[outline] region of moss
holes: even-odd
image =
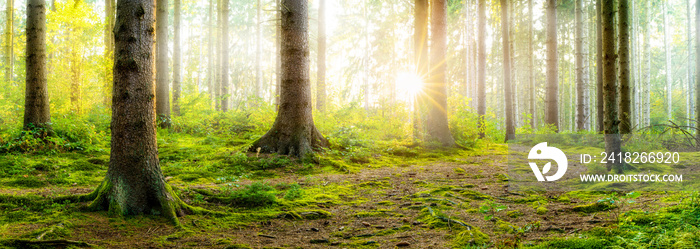
[[[453,171],[457,174],[466,174],[466,171],[465,170],[461,168],[456,167],[452,169],[454,170]]]
[[[496,233],[508,234],[513,233],[517,228],[511,223],[498,219],[495,225],[495,229]]]
[[[508,217],[516,219],[519,217],[523,216],[524,215],[521,211],[517,210],[512,210],[514,211],[508,211],[506,214]]]
[[[13,180],[7,183],[7,185],[11,186],[29,188],[39,188],[44,187],[48,184],[46,182],[41,180],[34,176],[29,175],[29,176],[20,177]]]
[[[324,219],[332,217],[332,213],[322,210],[304,210],[302,211],[289,211],[280,213],[277,217],[280,218],[295,220],[307,219],[308,220],[320,219]]]
[[[548,211],[549,210],[545,207],[541,206],[536,208],[536,213],[539,215],[543,215],[547,213]]]
[[[245,244],[233,244],[228,246],[227,246],[223,249],[251,249],[253,248]]]
[[[605,211],[614,208],[614,205],[612,205],[606,202],[594,202],[594,203],[576,206],[571,209],[575,212],[588,213],[590,213]]]
[[[552,238],[545,242],[530,248],[536,248],[549,249],[553,248],[580,249],[601,249],[608,248],[613,245],[611,245],[610,241],[602,239],[596,238],[570,238],[566,239],[560,238]]]
[[[377,202],[377,205],[384,206],[391,206],[395,205],[395,203],[387,200],[385,201],[383,201]]]
[[[452,243],[456,248],[459,248],[471,246],[480,246],[486,244],[490,242],[490,237],[486,234],[480,231],[480,229],[476,227],[471,227],[473,228],[469,230],[465,230],[460,232],[453,238]]]
[[[404,226],[392,228],[383,230],[376,233],[375,236],[385,236],[393,234],[400,232],[412,230],[410,225],[402,225]]]
[[[460,191],[460,194],[465,197],[474,200],[481,200],[490,199],[490,197],[488,196],[473,190],[462,190],[464,191]]]

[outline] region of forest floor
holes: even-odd
[[[622,202],[615,192],[509,192],[506,165],[507,144],[481,143],[470,149],[422,149],[408,145],[382,145],[370,150],[325,151],[312,158],[294,160],[284,157],[241,152],[246,141],[159,134],[160,157],[164,175],[182,199],[190,205],[227,213],[219,216],[191,215],[180,217],[181,229],[156,216],[122,217],[82,210],[86,203],[52,202],[51,197],[90,193],[105,176],[109,154],[107,150],[49,153],[0,154],[0,162],[3,166],[0,182],[0,241],[0,247],[26,247],[30,241],[41,247],[75,247],[92,245],[103,248],[396,248],[489,248],[493,247],[600,248],[616,245],[626,247],[653,245],[694,248],[700,245],[698,194],[653,192],[644,192],[633,201]],[[667,237],[659,237],[656,233],[665,233]]]

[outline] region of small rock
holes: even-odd
[[[395,245],[398,247],[407,247],[411,245],[409,242],[403,241],[398,243]]]
[[[485,187],[481,187],[481,190],[488,190],[488,187],[484,186]]]
[[[312,228],[309,230],[316,232],[320,231],[319,230],[318,228]]]
[[[361,224],[367,227],[371,226],[371,224],[367,222],[361,222]]]

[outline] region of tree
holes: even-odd
[[[696,35],[695,44],[695,52],[696,56],[695,67],[695,100],[696,127],[700,127],[700,58],[700,41],[700,35]],[[695,24],[696,34],[700,34],[700,18],[700,0],[696,0],[695,9]]]
[[[13,51],[14,49],[13,44],[14,34],[13,29],[14,19],[13,15],[14,11],[14,0],[7,0],[6,12],[5,35],[5,71],[5,78],[8,83],[12,82],[13,78],[14,56]]]
[[[503,61],[505,105],[505,110],[506,134],[505,141],[514,139],[515,130],[513,122],[513,104],[512,106],[513,99],[511,81],[511,60],[509,35],[509,10],[507,5],[509,0],[501,0],[501,10],[502,14],[501,21],[503,48]]]
[[[602,34],[603,58],[604,62],[603,67],[603,86],[605,122],[605,142],[606,152],[610,155],[620,153],[620,140],[618,126],[617,106],[616,71],[615,37],[614,22],[614,0],[602,0]],[[618,173],[621,173],[622,169],[620,164],[609,162],[607,164],[608,171],[614,167]]]
[[[207,40],[208,44],[207,49],[208,56],[207,75],[207,83],[209,95],[209,104],[210,108],[215,99],[215,63],[214,54],[215,48],[214,44],[215,38],[214,15],[214,0],[209,0],[208,17],[208,35]]]
[[[694,116],[693,111],[693,86],[691,82],[692,76],[691,77],[692,71],[692,46],[691,39],[692,35],[691,16],[691,0],[687,0],[686,3],[687,36],[686,43],[687,41],[687,46],[688,56],[686,66],[687,66],[686,75],[687,92],[686,105],[686,126],[692,126],[691,120]]]
[[[313,121],[309,69],[308,20],[308,2],[304,0],[285,0],[282,4],[286,7],[281,9],[281,32],[282,80],[279,111],[271,129],[251,146],[250,150],[268,153],[276,153],[301,157],[312,151],[329,145],[328,141],[324,138],[316,128]]]
[[[597,53],[596,54],[596,73],[597,79],[596,88],[596,92],[597,130],[599,132],[604,132],[604,121],[603,88],[603,60],[602,37],[602,0],[596,0],[597,29],[596,42]]]
[[[109,58],[113,60],[114,48],[114,36],[113,32],[114,28],[115,6],[115,0],[105,0],[105,27],[104,36],[105,50],[104,54],[105,58]],[[103,105],[106,107],[110,106],[111,104],[112,70],[112,65],[106,63],[105,68],[104,79],[104,83],[103,87],[104,91]],[[55,4],[52,4],[52,7],[55,8]]]
[[[170,95],[169,84],[168,53],[168,0],[156,0],[157,7],[156,20],[156,111],[158,118],[158,122],[161,128],[170,128],[170,104],[169,99]]]
[[[174,0],[174,22],[173,63],[173,79],[172,110],[174,115],[179,116],[180,114],[181,83],[181,43],[180,39],[181,25],[181,0]]]
[[[430,20],[431,33],[430,52],[430,77],[426,89],[429,100],[430,107],[427,120],[428,140],[438,142],[445,146],[454,146],[455,142],[449,129],[447,114],[447,82],[446,73],[447,69],[446,62],[447,41],[446,36],[446,24],[447,20],[446,16],[447,8],[446,0],[432,0],[430,5],[431,11]]]
[[[669,22],[668,21],[667,5],[667,1],[663,1],[663,15],[664,25],[663,29],[664,35],[665,66],[666,86],[666,98],[667,118],[670,122],[673,117],[672,108],[672,86],[671,61],[671,52],[669,43],[671,38],[668,29]]]
[[[645,54],[645,79],[644,83],[645,87],[643,95],[644,95],[644,125],[649,127],[650,123],[650,104],[651,90],[650,92],[651,84],[651,49],[650,45],[651,37],[651,30],[649,29],[651,20],[651,1],[646,1],[645,30],[644,46]]]
[[[557,26],[557,0],[547,0],[546,7],[547,7],[546,14],[547,18],[546,23],[546,30],[547,38],[546,45],[547,55],[546,53],[547,62],[546,77],[547,81],[545,105],[545,123],[549,125],[553,125],[555,130],[559,131],[559,114],[557,97],[558,97],[558,69]]]
[[[153,84],[154,8],[153,1],[137,0],[135,1],[119,1],[117,8],[115,39],[114,84],[111,129],[111,150],[108,170],[104,182],[87,198],[94,198],[88,208],[95,210],[106,210],[121,215],[133,215],[148,214],[165,216],[175,224],[179,224],[176,216],[192,208],[183,203],[166,183],[160,168],[158,156],[156,137],[155,93]],[[35,2],[43,2],[43,0],[31,0]]]
[[[317,95],[316,108],[323,113],[325,104],[326,92],[325,76],[326,72],[326,37],[325,0],[319,0],[318,25],[318,42],[317,71]]]
[[[220,69],[219,69],[221,85],[221,111],[226,112],[228,111],[229,89],[229,77],[228,64],[229,60],[228,51],[228,28],[229,0],[222,0],[220,9],[221,13],[220,24],[221,22],[221,32],[220,36],[221,44],[219,53],[220,55]]]
[[[478,55],[477,72],[477,96],[478,102],[477,107],[479,135],[482,139],[485,135],[485,116],[486,112],[485,101],[485,86],[486,76],[485,72],[486,68],[486,48],[485,44],[486,36],[486,29],[485,0],[479,0],[478,5],[478,28],[477,26],[478,32],[477,50]]]
[[[262,24],[261,15],[262,11],[262,7],[261,0],[257,0],[256,29],[256,78],[255,93],[257,98],[262,98],[262,88],[263,90],[262,81],[262,30],[261,32]],[[228,6],[228,1],[225,5]],[[228,11],[228,9],[225,10]]]
[[[77,37],[77,36],[83,32],[79,26],[77,25],[70,28],[70,30],[74,35],[69,38],[70,42],[70,75],[71,80],[70,85],[70,93],[71,111],[76,114],[80,114],[82,110],[81,101],[82,97],[81,90],[81,73],[82,55],[81,48],[82,50],[82,45]],[[73,4],[73,8],[76,9],[78,8],[82,1],[83,0],[74,0]]]
[[[528,61],[530,70],[528,70],[529,99],[529,103],[531,118],[530,124],[532,129],[536,129],[536,113],[535,108],[536,102],[534,72],[534,42],[533,15],[533,0],[528,0],[528,52]]]
[[[576,55],[576,75],[577,97],[576,122],[577,130],[583,131],[590,129],[587,120],[589,117],[589,108],[588,101],[589,103],[588,88],[588,73],[586,69],[587,68],[586,55],[584,51],[586,45],[584,43],[585,39],[584,35],[583,4],[583,0],[576,0],[575,5],[575,18],[576,24],[575,31],[576,41],[575,45]]]
[[[630,58],[629,51],[629,23],[628,0],[618,0],[618,8],[619,50],[619,64],[620,68],[619,77],[619,95],[620,93],[619,102],[619,132],[622,134],[628,134],[631,130],[630,78],[629,65]]]
[[[28,0],[27,5],[26,42],[26,80],[25,95],[24,130],[30,130],[37,128],[41,128],[45,130],[44,136],[52,134],[48,91],[47,84],[46,55],[46,5],[45,0]]]
[[[222,56],[220,52],[222,48],[222,43],[223,37],[221,32],[223,23],[221,20],[223,19],[221,8],[222,4],[222,0],[217,0],[217,21],[216,28],[216,40],[215,49],[216,51],[214,75],[215,73],[214,88],[215,110],[220,111],[221,109],[221,100],[223,94],[221,90],[221,76],[222,62],[221,58]]]
[[[414,57],[416,65],[416,73],[424,83],[427,79],[429,67],[428,60],[428,28],[429,6],[428,0],[415,0],[414,19]],[[415,139],[419,139],[421,135],[421,130],[420,113],[422,102],[422,93],[418,93],[414,96],[413,125],[413,135]]]

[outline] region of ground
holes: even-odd
[[[179,217],[182,227],[174,227],[165,219],[153,216],[121,217],[102,212],[92,212],[81,209],[88,203],[71,201],[46,201],[54,197],[89,193],[96,188],[107,170],[108,151],[68,152],[49,154],[10,154],[0,157],[5,166],[0,191],[0,233],[5,240],[0,240],[0,246],[12,247],[17,240],[36,241],[83,242],[102,248],[391,248],[397,247],[422,248],[538,247],[589,248],[588,244],[600,247],[619,241],[607,238],[633,236],[619,232],[639,228],[638,235],[652,228],[638,226],[656,222],[659,216],[673,214],[693,194],[645,192],[630,202],[609,204],[620,197],[614,193],[592,192],[510,192],[506,168],[507,145],[483,143],[469,149],[423,149],[406,144],[387,145],[375,150],[359,151],[322,151],[314,157],[297,160],[280,156],[251,153],[243,154],[245,143],[237,140],[203,139],[185,135],[159,135],[160,156],[167,181],[186,203],[219,213]],[[675,238],[665,242],[670,245],[700,245],[697,223],[689,222],[693,227],[673,233]],[[75,246],[80,244],[58,244]]]

